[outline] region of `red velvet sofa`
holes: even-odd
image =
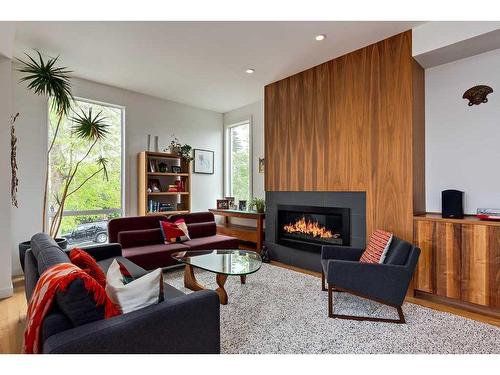
[[[208,212],[195,213],[166,216],[146,216],[117,218],[109,221],[108,228],[109,243],[121,243],[123,256],[145,269],[152,269],[179,264],[171,258],[171,254],[178,251],[191,250],[232,249],[237,249],[239,244],[236,238],[217,234],[214,215]],[[182,243],[164,244],[159,222],[164,220],[173,222],[182,218],[186,222],[191,240]]]

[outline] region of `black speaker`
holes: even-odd
[[[463,202],[464,192],[457,190],[446,190],[442,192],[442,218],[448,218],[461,219],[464,217]]]

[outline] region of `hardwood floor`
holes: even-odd
[[[23,279],[13,280],[14,284],[14,293],[12,297],[6,299],[0,300],[0,354],[19,354],[21,351],[27,306],[24,292]],[[407,297],[407,301],[413,303],[436,310],[454,314],[478,321],[494,325],[500,327],[500,320],[495,318],[471,312],[465,311],[448,306],[412,297]],[[274,261],[271,261],[272,265],[288,269],[320,278],[322,274],[315,272],[306,270]],[[318,279],[318,291],[320,287],[320,283]]]
[[[0,354],[18,354],[21,352],[24,328],[27,306],[24,291],[23,279],[13,280],[14,286],[14,293],[12,297],[6,299],[0,300]]]

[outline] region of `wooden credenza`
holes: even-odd
[[[472,215],[463,219],[443,219],[440,214],[427,214],[414,217],[414,243],[421,248],[421,253],[414,279],[415,296],[431,299],[435,296],[463,308],[493,315],[500,316],[500,222],[486,221],[480,221]]]

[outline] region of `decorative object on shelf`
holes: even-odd
[[[177,203],[176,207],[177,211],[181,211],[185,210],[184,205],[181,203]]]
[[[224,197],[224,199],[228,200],[228,203],[229,209],[233,209],[237,208],[235,206],[235,198],[233,197]]]
[[[488,102],[487,95],[493,93],[493,89],[489,86],[485,85],[478,85],[469,89],[464,93],[462,98],[469,100],[468,106],[470,106]]]
[[[17,115],[12,116],[10,121],[11,133],[11,203],[14,207],[18,208],[17,194],[18,186],[19,181],[17,177],[17,168],[18,170],[17,161],[17,138],[15,134],[15,123],[20,113],[15,114]]]
[[[476,217],[477,217],[481,220],[485,220],[500,221],[500,207],[499,209],[489,208],[478,208],[477,211]]]
[[[182,145],[179,140],[175,135],[172,135],[173,138],[169,146],[169,147],[168,151],[172,154],[181,156],[182,160],[186,162],[189,162],[193,160],[193,158],[191,155],[192,151],[192,147],[190,145],[186,144]],[[167,148],[163,151],[167,152]]]
[[[147,137],[147,151],[151,151],[151,134],[148,134]]]
[[[180,179],[175,181],[175,185],[177,189],[178,192],[185,192],[185,183],[183,179]]]
[[[214,174],[214,152],[209,150],[198,149],[194,149],[194,161],[193,172],[203,174]]]
[[[181,173],[181,167],[179,166],[171,166],[171,172],[174,173]]]
[[[218,199],[217,202],[217,209],[221,210],[224,209],[229,209],[229,201],[226,199]]]
[[[239,200],[238,205],[238,209],[241,211],[246,211],[247,209],[247,201],[245,200]]]
[[[263,158],[259,158],[259,173],[264,173],[265,169],[265,159]]]
[[[175,184],[169,184],[168,186],[168,190],[166,191],[171,192],[181,192],[180,187],[177,183],[177,180]]]
[[[157,164],[157,160],[150,158],[148,164],[148,168],[149,172],[156,173],[158,171]]]
[[[254,198],[250,201],[249,206],[250,210],[254,210],[259,213],[264,213],[265,211],[265,200],[261,198]]]
[[[157,179],[152,179],[150,180],[149,181],[149,187],[153,193],[156,193],[161,192],[161,185],[159,180]]]
[[[174,208],[172,204],[170,203],[160,203],[159,206],[159,212],[163,212],[174,211]]]
[[[154,136],[154,150],[155,152],[159,152],[159,136]]]
[[[162,173],[166,173],[168,168],[168,165],[166,163],[162,162],[161,161],[158,165],[158,171]]]

